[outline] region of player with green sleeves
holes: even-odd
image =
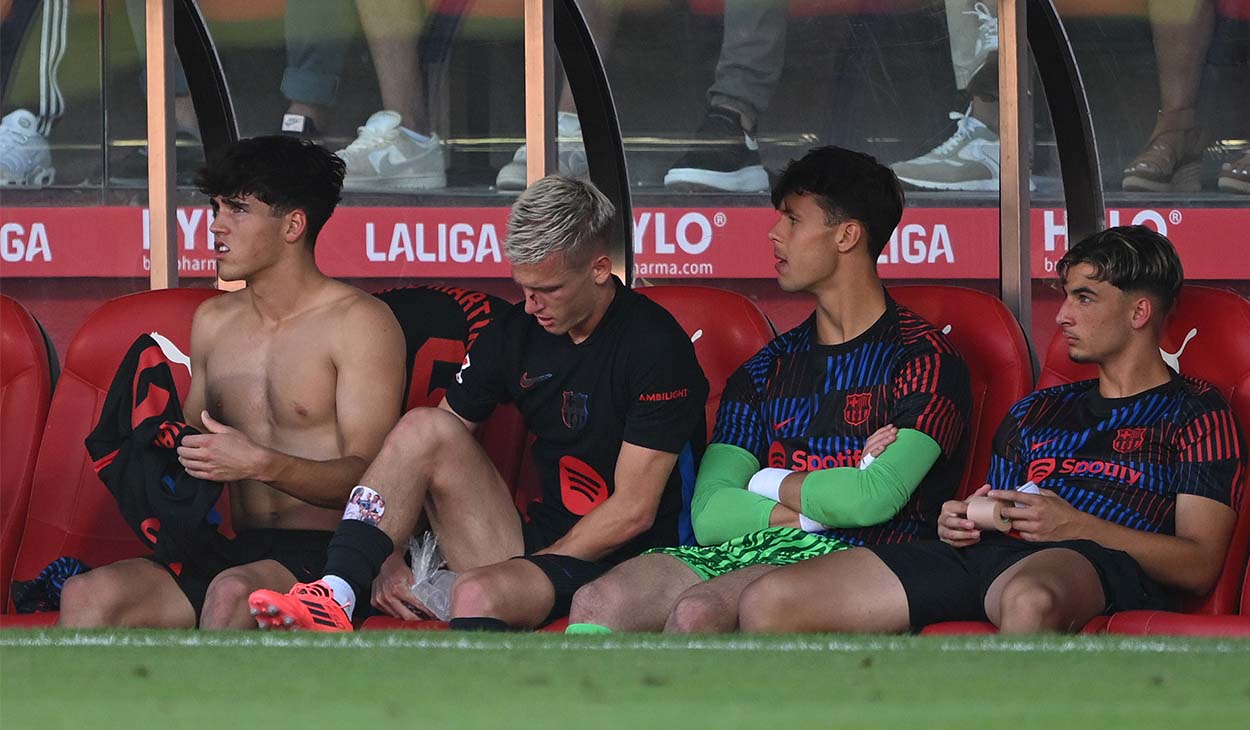
[[[963,443],[971,401],[967,367],[942,332],[890,299],[876,271],[876,261],[902,216],[903,195],[895,174],[870,156],[832,146],[813,150],[786,168],[771,195],[780,217],[769,233],[781,289],[813,296],[816,310],[805,322],[773,340],[732,374],[721,398],[713,440],[700,466],[690,512],[698,545],[656,549],[627,561],[575,593],[568,633],[601,633],[611,631],[731,631],[737,628],[738,595],[750,582],[775,568],[857,545],[898,542],[935,537],[939,506],[954,493],[962,471]]]

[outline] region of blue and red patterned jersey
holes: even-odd
[[[772,341],[737,370],[728,380],[718,412],[713,442],[734,445],[755,455],[761,465],[798,471],[857,466],[866,438],[887,424],[923,432],[940,445],[940,456],[901,511],[885,523],[866,528],[834,528],[824,534],[858,545],[905,541],[936,536],[936,517],[942,502],[951,497],[959,483],[964,455],[963,440],[969,418],[971,398],[967,366],[948,339],[932,325],[887,297],[887,311],[863,334],[839,346],[815,344],[815,316]]]
[[[1242,497],[1238,492],[1246,453],[1234,415],[1216,389],[1197,379],[1175,375],[1168,383],[1127,398],[1103,398],[1094,379],[1036,391],[1013,405],[996,435],[988,480],[995,489],[1013,489],[1028,480],[1054,492],[1076,508],[1110,522],[1144,531],[1175,534],[1175,501],[1178,494],[1198,495],[1237,508]]]

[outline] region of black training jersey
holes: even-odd
[[[953,494],[960,478],[964,451],[962,443],[970,412],[970,384],[966,365],[946,336],[910,310],[899,306],[887,296],[886,312],[866,332],[842,345],[815,345],[815,316],[768,344],[730,376],[719,408],[713,441],[737,446],[754,454],[762,465],[799,471],[858,466],[865,441],[874,432],[887,424],[920,431],[937,441],[942,453],[903,509],[886,523],[866,528],[833,528],[824,534],[858,545],[905,541],[936,536],[936,518],[942,502]]]
[[[528,520],[554,541],[614,492],[615,466],[623,442],[680,455],[664,491],[653,527],[619,550],[607,560],[621,560],[650,547],[676,544],[684,481],[693,486],[695,458],[700,455],[705,437],[704,409],[709,388],[688,337],[666,309],[617,283],[615,297],[597,327],[585,341],[575,345],[567,335],[551,335],[518,303],[500,315],[467,356],[457,382],[446,392],[448,403],[461,417],[477,423],[487,418],[498,403],[515,402],[535,440],[532,451],[542,490],[541,499],[528,506]]]
[[[406,345],[407,384],[404,401],[407,406],[436,405],[441,401],[443,392],[452,382],[466,354],[492,319],[511,305],[500,298],[480,292],[454,287],[421,285],[387,290],[374,295],[390,307],[402,329]]]
[[[1150,532],[1175,534],[1175,504],[1178,493],[1205,497],[1237,508],[1242,498],[1238,491],[1246,451],[1231,409],[1215,389],[1198,379],[1174,375],[1170,382],[1131,397],[1111,399],[1100,396],[1096,379],[1036,391],[1013,406],[996,434],[988,481],[996,489],[1013,489],[1029,480],[1058,494],[1073,507],[1119,525]]]

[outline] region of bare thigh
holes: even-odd
[[[101,626],[175,628],[192,628],[197,624],[194,609],[172,576],[164,567],[150,560],[138,558],[107,565],[69,579],[63,591],[59,625],[69,627],[97,627]]]
[[[856,548],[829,554],[777,569],[761,577],[743,590],[739,607],[739,620],[743,631],[762,632],[904,632],[910,627],[909,605],[906,593],[898,577],[870,550]]]
[[[671,555],[657,553],[638,556],[618,565],[598,579],[578,590],[574,596],[570,616],[570,623],[590,623],[602,625],[618,631],[661,631],[679,596],[688,589],[701,583],[700,577],[684,563]]]
[[[455,415],[434,407],[409,411],[388,435],[381,450],[360,481],[381,495],[386,506],[377,525],[397,543],[408,540],[425,510],[452,569],[461,570],[496,563],[522,553],[523,547],[520,519],[513,504],[509,488],[483,449]]]
[[[446,469],[438,473],[426,504],[426,513],[450,569],[460,571],[500,563],[523,554],[525,549],[521,520],[509,488],[477,441],[470,440],[471,449],[467,448],[461,469]]]
[[[485,450],[466,430],[463,438],[452,439],[433,466],[426,508],[431,527],[438,538],[440,547],[452,570],[460,571],[504,562],[523,553],[525,549],[520,517],[514,503],[510,487],[499,473]]]

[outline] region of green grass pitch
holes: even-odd
[[[1117,637],[724,637],[501,635],[407,632],[340,635],[128,631],[88,632],[7,630],[0,633],[0,729],[35,728],[437,728],[977,728],[1194,728],[1220,730],[1250,727],[1250,641]]]

